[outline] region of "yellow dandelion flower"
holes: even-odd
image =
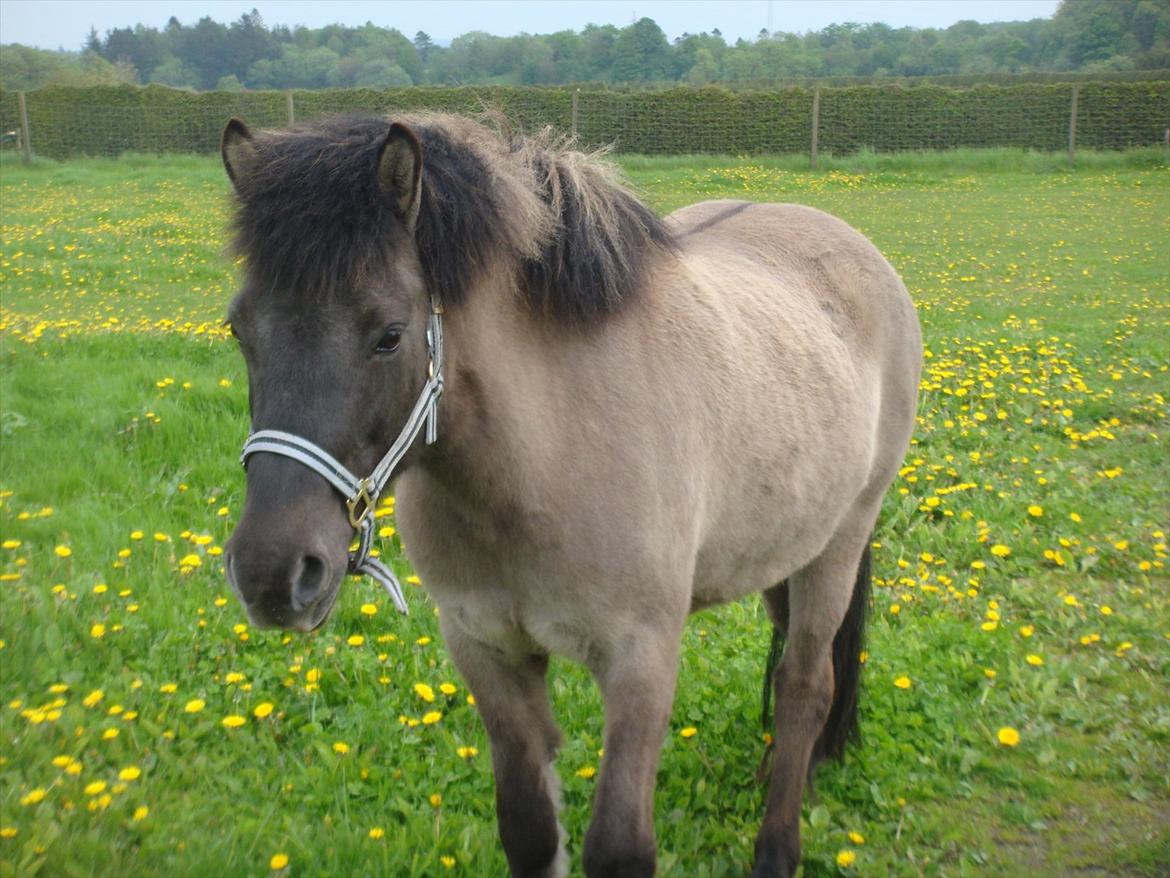
[[[269,865],[272,870],[279,870],[284,868],[288,865],[289,861],[288,855],[282,852],[278,852],[271,857]]]
[[[107,785],[105,781],[99,780],[92,782],[85,786],[84,791],[87,796],[95,796],[101,793],[105,790]]]
[[[1006,746],[1013,747],[1017,746],[1020,740],[1019,732],[1014,728],[1005,726],[1000,728],[997,733],[997,738],[1000,744]]]
[[[1029,505],[1027,511],[1030,516],[1039,518],[1043,516],[1043,508],[1038,505]]]
[[[262,702],[255,707],[252,714],[257,718],[263,719],[271,714],[274,708],[274,705],[268,702]]]
[[[84,698],[82,703],[87,707],[92,707],[97,705],[104,697],[104,692],[101,690],[93,690]]]
[[[434,808],[439,808],[442,803],[442,796],[438,793],[434,793],[429,796],[429,801],[430,805]]]
[[[697,735],[697,727],[689,726],[680,730],[679,734],[683,739],[688,739]]]
[[[228,715],[221,720],[222,725],[227,728],[238,728],[246,723],[246,718],[239,715]]]
[[[149,813],[149,807],[142,805],[136,808],[131,818],[133,822],[140,822],[146,818]]]
[[[38,787],[33,789],[19,800],[22,806],[27,806],[36,804],[43,800],[48,792],[43,788]]]
[[[0,827],[0,839],[10,839],[16,836],[18,830],[14,827],[3,826],[5,827]]]
[[[434,702],[435,698],[434,691],[429,685],[420,682],[415,684],[413,689],[420,699],[428,703]]]
[[[1009,547],[1003,544],[994,544],[990,550],[993,555],[1001,558],[1010,556],[1011,550]]]
[[[356,647],[364,644],[365,639],[363,635],[359,634],[355,634],[347,637],[347,643],[351,646]]]
[[[54,553],[61,558],[69,558],[72,554],[72,550],[68,546],[62,545],[57,545],[54,549]]]
[[[439,688],[442,693],[447,696],[454,695],[457,691],[457,687],[449,682],[444,682],[440,684]]]
[[[444,855],[440,857],[440,861],[443,866],[448,869],[452,869],[455,865],[456,861],[454,857],[448,855]]]
[[[896,678],[894,682],[895,687],[902,689],[909,689],[912,684],[910,679],[907,675],[903,675]]]
[[[422,723],[426,725],[437,724],[442,718],[443,714],[439,711],[431,711],[422,716]]]
[[[173,683],[165,683],[160,686],[159,691],[164,694],[174,694],[177,690],[177,684],[172,682]]]
[[[377,606],[371,603],[364,603],[360,609],[361,613],[368,616],[374,616],[378,610]]]
[[[1026,656],[1026,661],[1029,665],[1036,666],[1040,666],[1044,664],[1042,657],[1038,655],[1034,654],[1030,654]]]
[[[836,863],[839,868],[847,868],[854,863],[856,856],[854,851],[847,849],[843,849],[836,854]]]
[[[335,752],[341,755],[349,754],[350,749],[349,745],[344,742],[338,741],[333,743],[332,748]]]
[[[106,630],[105,624],[97,623],[91,626],[90,633],[91,637],[98,639],[104,637]]]
[[[188,713],[197,713],[203,710],[205,706],[205,701],[201,699],[192,699],[186,703],[184,710]]]
[[[596,773],[596,768],[593,766],[584,766],[576,771],[576,776],[587,780],[593,778]]]
[[[865,844],[866,840],[864,836],[858,832],[854,831],[849,831],[848,836],[849,840],[854,844],[859,846]]]
[[[121,780],[129,782],[138,779],[141,775],[141,770],[136,766],[131,765],[121,770],[118,775]]]
[[[379,827],[372,827],[368,833],[368,837],[373,840],[379,840],[383,838],[385,833],[383,828]]]

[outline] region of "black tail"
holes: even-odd
[[[832,653],[835,686],[832,706],[825,726],[815,746],[811,763],[813,766],[826,757],[841,759],[849,742],[859,740],[858,707],[861,667],[861,655],[872,584],[870,546],[868,540],[860,561],[850,604],[845,617],[834,639]]]
[[[861,655],[872,584],[871,567],[871,550],[868,541],[861,557],[848,611],[833,640],[832,655],[835,686],[833,700],[825,726],[815,746],[810,764],[810,771],[826,757],[841,759],[849,742],[859,740],[858,701],[860,687]],[[772,703],[775,671],[783,652],[788,616],[788,590],[782,585],[769,594],[774,616],[781,624],[774,624],[764,677],[761,721],[765,732],[773,732]]]

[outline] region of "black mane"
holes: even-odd
[[[617,181],[611,169],[596,158],[562,148],[546,137],[508,137],[463,118],[428,115],[402,118],[422,144],[424,172],[416,239],[426,283],[446,305],[457,307],[489,267],[514,271],[533,308],[565,321],[584,323],[598,320],[638,293],[649,255],[674,246],[671,233],[653,213]],[[265,132],[255,136],[255,159],[237,181],[239,204],[235,219],[235,251],[247,258],[252,273],[275,290],[325,295],[352,285],[391,257],[391,249],[406,231],[402,219],[374,182],[379,150],[393,120],[381,117],[339,118],[286,131]]]

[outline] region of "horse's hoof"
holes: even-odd
[[[791,878],[796,873],[800,860],[799,853],[793,854],[782,847],[777,847],[772,849],[762,850],[757,850],[751,878]]]

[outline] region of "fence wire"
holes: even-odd
[[[336,114],[368,113],[387,114],[423,109],[466,113],[496,108],[523,131],[550,125],[591,146],[612,144],[619,152],[658,154],[706,153],[739,155],[808,153],[814,140],[821,155],[985,147],[1014,147],[1048,151],[1081,148],[1114,150],[1167,143],[1170,126],[1170,81],[1089,82],[958,88],[928,85],[911,88],[896,86],[802,87],[753,92],[732,92],[717,88],[633,92],[556,88],[414,88],[410,89],[192,93],[160,88],[99,87],[80,89],[43,89],[23,95],[32,153],[57,159],[79,156],[112,156],[127,152],[162,153],[206,153],[216,151],[225,121],[235,115],[257,128],[282,126]],[[6,148],[22,148],[26,132],[18,93],[0,91],[0,131]]]

